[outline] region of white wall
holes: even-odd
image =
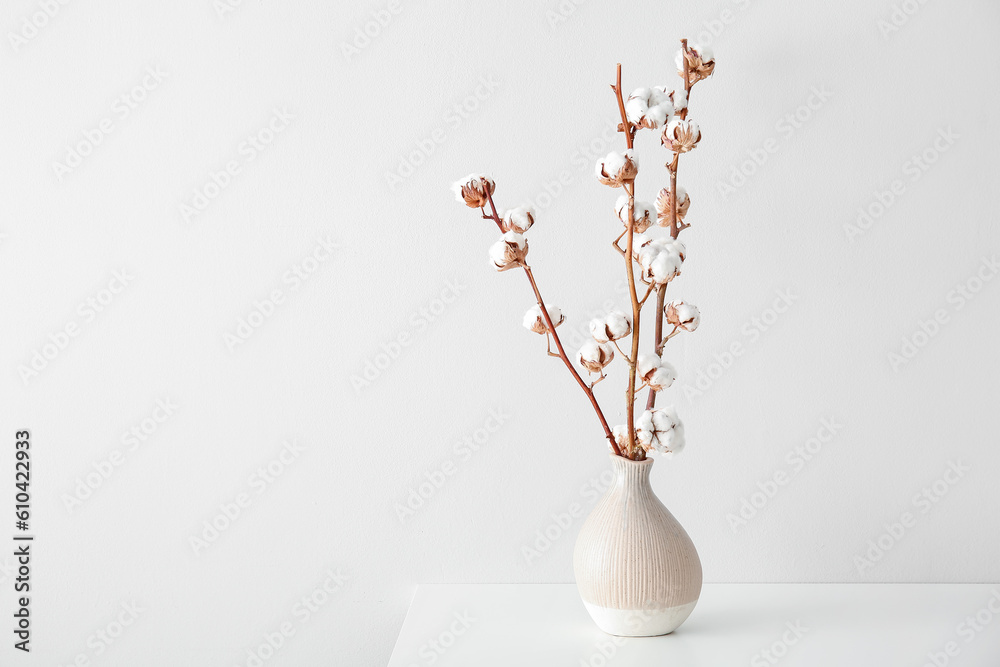
[[[558,2],[406,3],[361,51],[347,58],[340,47],[387,5],[246,1],[220,18],[211,0],[137,4],[95,0],[62,6],[25,44],[2,46],[0,285],[4,503],[12,503],[13,431],[29,427],[34,444],[35,652],[11,664],[69,664],[81,654],[101,665],[243,665],[269,632],[295,631],[267,665],[378,665],[387,659],[416,582],[568,582],[578,520],[530,563],[523,550],[575,503],[588,507],[607,461],[597,420],[566,372],[519,323],[532,299],[523,275],[492,272],[485,256],[496,230],[453,200],[447,186],[471,170],[493,174],[501,208],[535,200],[539,210],[530,255],[544,296],[568,312],[567,337],[607,300],[622,307],[622,266],[607,244],[616,232],[612,193],[590,176],[594,157],[622,143],[606,129],[617,115],[609,85],[620,60],[626,88],[676,81],[671,64],[679,37],[708,36],[718,56],[717,74],[695,88],[691,111],[705,139],[680,165],[692,202],[685,273],[669,291],[702,307],[703,328],[667,346],[682,379],[671,395],[688,429],[688,451],[654,467],[654,487],[697,542],[708,581],[987,581],[1000,579],[996,523],[1000,280],[976,282],[1000,251],[995,194],[999,7],[988,1],[910,3],[897,31],[879,30],[894,12],[892,2],[562,2],[565,20],[552,25]],[[825,419],[836,423],[834,437],[743,526],[726,519],[776,473],[795,470],[787,454],[816,436]],[[666,155],[652,135],[641,137],[639,195],[648,199],[664,181]],[[61,181],[52,166],[107,117],[112,132]],[[178,209],[231,160],[239,171],[189,223]],[[188,540],[243,493],[247,502],[229,528],[196,554]],[[444,465],[455,471],[414,515],[401,522],[396,506]],[[283,302],[232,351],[225,337],[276,289]],[[905,511],[914,517],[900,539],[870,568],[856,562]],[[78,333],[25,383],[17,370],[69,325]],[[178,407],[132,450],[121,435],[150,417],[161,398]],[[119,466],[72,512],[65,500],[117,451]],[[368,387],[356,391],[350,382],[401,335],[409,338]],[[324,585],[329,569],[348,578],[308,619],[295,604]],[[133,600],[144,610],[110,647],[95,637]],[[916,499],[955,463],[970,468],[933,505]],[[115,100],[141,83],[149,66],[165,73],[126,116]],[[621,421],[621,370],[597,390],[613,424]],[[889,191],[897,180],[895,199],[854,239],[844,229]],[[0,27],[18,32],[40,3],[5,2]],[[340,247],[303,282],[293,278],[322,238]],[[292,116],[262,151],[240,144],[269,125],[276,109]],[[429,140],[434,152],[393,188],[385,177]],[[493,410],[504,422],[476,452],[460,444],[485,426]],[[269,483],[254,472],[279,456],[286,440],[299,446]],[[729,193],[720,187],[766,146],[763,164]],[[920,350],[894,369],[889,357],[916,336]],[[11,556],[5,557],[2,613],[11,612]],[[121,269],[132,278],[115,294],[101,292]],[[715,360],[737,342],[744,353],[722,369]],[[794,300],[774,321],[770,308],[780,292]],[[926,340],[917,332],[937,315],[948,319]],[[970,301],[955,297],[959,284],[980,289]],[[937,160],[921,172],[912,160],[924,153]],[[546,188],[562,178],[561,194],[546,198]],[[85,301],[110,297],[93,315]],[[699,396],[683,395],[705,373]]]

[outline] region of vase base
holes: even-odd
[[[697,603],[697,599],[687,604],[662,609],[646,610],[626,610],[603,607],[584,602],[587,609],[597,626],[606,633],[616,636],[629,637],[644,637],[665,635],[671,633],[687,619]]]

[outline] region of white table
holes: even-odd
[[[587,614],[573,584],[438,584],[418,586],[389,663],[389,667],[530,667],[534,666],[601,667],[740,667],[800,666],[817,667],[1000,667],[1000,584],[705,584],[699,604],[685,624],[671,635],[653,638],[612,638],[595,627]]]

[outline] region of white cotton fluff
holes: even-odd
[[[453,183],[451,187],[457,201],[465,204],[465,200],[462,191],[463,187],[469,186],[482,193],[482,185],[481,180],[487,180],[492,190],[494,183],[492,179],[484,174],[477,173],[473,173]]]
[[[680,147],[680,152],[684,152],[689,150],[700,141],[701,136],[698,124],[692,120],[681,119],[677,116],[668,123],[664,132],[664,139],[669,142],[669,146],[672,150],[676,147]]]
[[[682,262],[681,256],[673,250],[665,248],[660,243],[654,242],[641,249],[638,256],[638,260],[643,269],[642,277],[646,282],[659,285],[667,283],[680,274]]]
[[[669,282],[680,273],[681,263],[680,259],[676,254],[667,252],[660,252],[656,256],[650,263],[648,267],[648,278],[650,282],[657,284],[663,284]]]
[[[650,202],[635,201],[633,205],[633,218],[635,222],[644,221],[651,221],[656,219],[656,214],[655,207]],[[628,210],[629,198],[627,194],[623,194],[616,199],[615,206],[616,214],[622,223],[627,226],[628,222]],[[632,246],[635,247],[634,241]],[[648,229],[647,225],[644,229]]]
[[[489,250],[489,255],[495,267],[499,269],[504,267],[511,263],[512,260],[510,254],[515,251],[523,251],[526,246],[526,241],[522,235],[512,231],[504,233],[502,239],[493,244]]]
[[[648,384],[653,391],[659,392],[673,384],[677,377],[676,370],[673,366],[663,361],[660,366],[653,371],[651,375],[647,380]]]
[[[533,208],[529,206],[527,207],[518,207],[505,212],[502,219],[507,229],[520,233],[526,232],[533,224],[535,216],[535,212]]]
[[[627,225],[627,212],[629,197],[627,194],[623,194],[616,199],[615,208],[616,213],[622,223]]]
[[[667,321],[672,324],[690,332],[696,331],[700,323],[700,312],[698,308],[692,304],[689,304],[683,301],[672,301],[666,305],[664,309],[667,316]]]
[[[652,203],[643,201],[634,202],[633,213],[635,221],[651,221],[656,219],[656,213],[654,205]]]
[[[612,311],[607,315],[605,319],[607,330],[613,337],[614,341],[628,335],[631,331],[631,317],[620,311]]]
[[[649,107],[649,102],[650,90],[646,88],[639,88],[631,93],[625,103],[626,116],[629,121],[635,124],[639,124],[647,112]]]
[[[599,343],[607,343],[610,339],[606,330],[606,324],[602,318],[594,318],[589,322],[589,327],[592,337]]]
[[[502,239],[489,247],[489,257],[496,268],[501,268],[508,263],[507,253],[508,251],[508,244]]]
[[[596,168],[597,175],[604,173],[610,176],[617,174],[625,165],[626,155],[624,154],[612,151],[605,157],[598,161]]]
[[[540,307],[536,304],[534,305],[525,312],[522,323],[525,328],[538,333],[537,329],[538,325],[542,325],[542,329],[541,334],[545,331],[543,318]]]
[[[647,235],[640,233],[635,233],[632,235],[633,241],[633,255],[634,259],[639,260],[643,249],[651,243],[651,239]]]
[[[674,106],[669,96],[664,94],[660,88],[639,88],[632,92],[625,104],[626,116],[631,123],[644,127],[659,128],[674,112]]]
[[[586,341],[577,352],[577,360],[584,368],[593,373],[600,373],[605,366],[610,363],[614,356],[612,348],[606,344],[593,341]]]
[[[676,90],[666,86],[658,86],[653,88],[654,102],[657,105],[669,104],[671,111],[669,115],[673,115],[687,107],[687,96],[685,91],[682,87]]]
[[[647,450],[652,449],[664,454],[677,454],[684,448],[684,430],[683,425],[679,419],[673,406],[669,406],[651,411],[644,411],[642,415],[636,419],[636,433],[640,442]]]
[[[638,169],[638,163],[635,159],[632,149],[628,149],[622,153],[613,151],[598,161],[595,166],[595,175],[599,178],[605,178],[604,173],[608,177],[613,178],[626,166],[626,158],[632,162],[636,169]]]
[[[548,329],[543,316],[541,308],[536,304],[527,310],[523,318],[523,326],[527,329],[536,333],[545,334]],[[565,321],[565,317],[559,307],[554,305],[546,304],[546,309],[552,322],[554,327],[557,327]]]
[[[682,88],[677,88],[673,94],[673,103],[674,107],[677,112],[687,108],[687,94],[686,90]]]
[[[683,48],[676,52],[675,57],[675,64],[677,68],[682,73],[684,69],[684,59],[685,57]]]
[[[708,62],[714,60],[714,53],[709,45],[696,45],[688,44],[688,49],[700,58],[704,62]],[[680,72],[684,70],[684,54],[683,49],[677,51],[675,58],[675,64]]]
[[[503,234],[503,241],[519,249],[524,249],[526,242],[522,234],[514,231],[509,231]]]
[[[674,111],[673,106],[669,103],[654,106],[649,108],[646,113],[647,124],[652,128],[659,128],[671,117]]]
[[[606,343],[623,338],[631,333],[631,317],[621,311],[613,311],[603,318],[596,318],[590,321],[590,330],[594,340],[600,343]]]
[[[651,377],[654,371],[660,367],[661,361],[660,357],[653,355],[642,354],[638,356],[636,363],[636,375],[644,381]]]
[[[665,251],[675,254],[683,261],[686,257],[686,246],[682,241],[669,237],[663,237],[652,240],[650,244],[658,247]]]

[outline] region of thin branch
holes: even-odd
[[[628,121],[621,90],[621,65],[620,62],[617,66],[616,84],[612,87],[616,94],[617,99],[622,122],[622,128],[626,136],[628,150],[633,148],[633,139],[634,135],[631,130],[631,125]]]
[[[611,341],[622,357],[631,367],[633,364],[629,357],[621,349],[618,344],[616,340]]]
[[[667,283],[663,283],[657,290],[656,312],[656,320],[654,330],[654,348],[657,356],[661,356],[664,342],[662,334],[664,314],[663,311]],[[656,397],[656,393],[650,389],[647,397],[646,410],[652,410],[655,405]]]
[[[577,382],[587,395],[601,423],[611,447],[615,454],[621,457],[622,453],[615,440],[611,430],[592,390],[593,385],[588,385],[581,377],[566,354],[541,295],[534,278],[530,266],[523,262],[522,267],[531,285],[548,331],[555,343],[558,350],[558,354]],[[499,222],[499,217],[489,189],[485,188],[491,209],[493,219]]]
[[[679,199],[677,189],[677,175],[679,163],[679,153],[675,153],[671,163],[667,164],[670,175],[670,186],[672,194],[672,204],[670,214],[670,231],[671,237],[676,239],[679,233],[691,225],[678,219],[678,211]],[[658,291],[656,307],[656,316],[654,349],[658,357],[662,354],[666,341],[678,333],[679,329],[675,326],[673,331],[664,338],[662,334],[663,313],[666,284],[663,284]],[[691,85],[687,54],[687,39],[681,39],[682,50],[683,76],[685,91],[685,108],[678,113],[681,119],[686,119],[687,113],[690,106]],[[654,407],[656,400],[656,392],[650,390],[647,398],[646,409],[651,411]]]
[[[630,357],[629,380],[626,392],[627,426],[628,437],[627,456],[631,458],[638,456],[634,428],[634,414],[636,362],[638,356],[641,307],[638,300],[633,266],[634,220],[634,179],[629,179],[622,184],[628,196],[627,241],[625,260],[633,318],[632,345]],[[632,149],[632,135],[630,131],[621,90],[621,67],[620,62],[617,66],[615,92],[626,136],[628,149]]]
[[[648,288],[645,294],[639,302],[640,309],[642,307],[655,288],[655,283],[650,283]]]
[[[628,232],[628,227],[626,226],[622,233],[612,242],[612,246],[617,250],[620,255],[625,256],[625,251],[618,244],[619,240]]]
[[[690,77],[687,55],[687,39],[681,39],[682,49],[683,74],[686,96],[686,102],[685,109],[681,111],[681,119],[686,119],[687,111],[690,101],[690,97],[692,85]]]

